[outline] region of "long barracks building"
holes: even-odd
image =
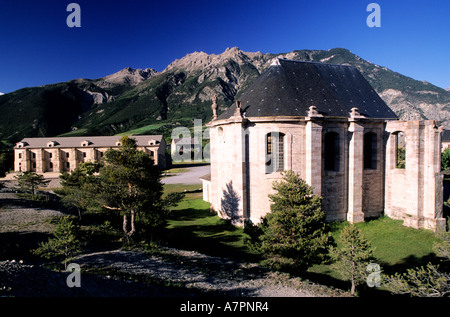
[[[14,152],[14,169],[16,172],[29,171],[40,173],[53,172],[70,172],[76,168],[80,163],[91,161],[101,161],[105,152],[109,149],[119,148],[121,146],[120,141],[121,136],[85,136],[81,137],[57,137],[35,138],[26,138],[15,145]],[[149,154],[157,165],[163,169],[167,167],[166,143],[162,135],[146,135],[142,136],[130,136],[135,139],[139,149]]]

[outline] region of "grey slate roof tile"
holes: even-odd
[[[325,64],[321,63],[297,61],[281,59],[274,63],[240,96],[241,108],[247,118],[253,117],[276,116],[306,116],[310,106],[315,106],[318,112],[324,116],[341,117],[349,117],[352,108],[357,107],[360,114],[369,118],[386,119],[399,119],[396,115],[385,103],[361,74],[355,66]],[[233,116],[237,104],[233,104],[224,112],[217,119],[227,119]]]

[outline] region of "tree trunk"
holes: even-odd
[[[352,277],[351,284],[351,294],[354,295],[356,288],[355,281],[354,277]]]
[[[135,212],[133,211],[131,211],[130,224],[131,227],[129,231],[128,228],[128,219],[127,215],[124,215],[123,218],[123,229],[124,235],[128,241],[135,232]]]

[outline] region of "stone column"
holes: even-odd
[[[424,228],[431,229],[437,231],[446,229],[446,220],[443,216],[443,175],[441,172],[441,133],[443,128],[437,128],[434,121],[425,121],[425,137],[425,147],[423,152],[424,156],[424,182],[423,205]]]
[[[46,154],[44,149],[39,149],[36,154],[36,173],[44,173],[46,170],[45,165],[46,167],[46,159],[45,154]]]
[[[363,169],[363,153],[364,127],[355,121],[350,121],[349,131],[350,135],[348,166],[348,201],[347,220],[352,223],[364,221],[364,214],[362,208],[362,201]]]
[[[423,149],[423,128],[420,121],[411,121],[407,123],[406,138],[406,169],[405,167],[406,175],[407,187],[405,188],[408,199],[405,203],[407,214],[404,221],[405,225],[420,229],[420,222],[421,222],[423,206],[421,206],[421,197],[423,194],[423,169],[424,165],[422,153]]]
[[[62,172],[63,170],[61,155],[61,149],[57,148],[55,152],[56,155],[55,162],[54,166],[53,171],[58,172]]]
[[[314,188],[314,194],[320,196],[322,195],[322,129],[323,129],[320,121],[315,121],[308,116],[306,126],[306,175],[305,180],[310,186]]]

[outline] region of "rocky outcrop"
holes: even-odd
[[[133,69],[129,67],[123,69],[116,73],[107,76],[101,79],[97,82],[98,86],[103,87],[109,87],[113,84],[126,85],[134,86],[158,74],[156,70],[150,68],[142,69]]]

